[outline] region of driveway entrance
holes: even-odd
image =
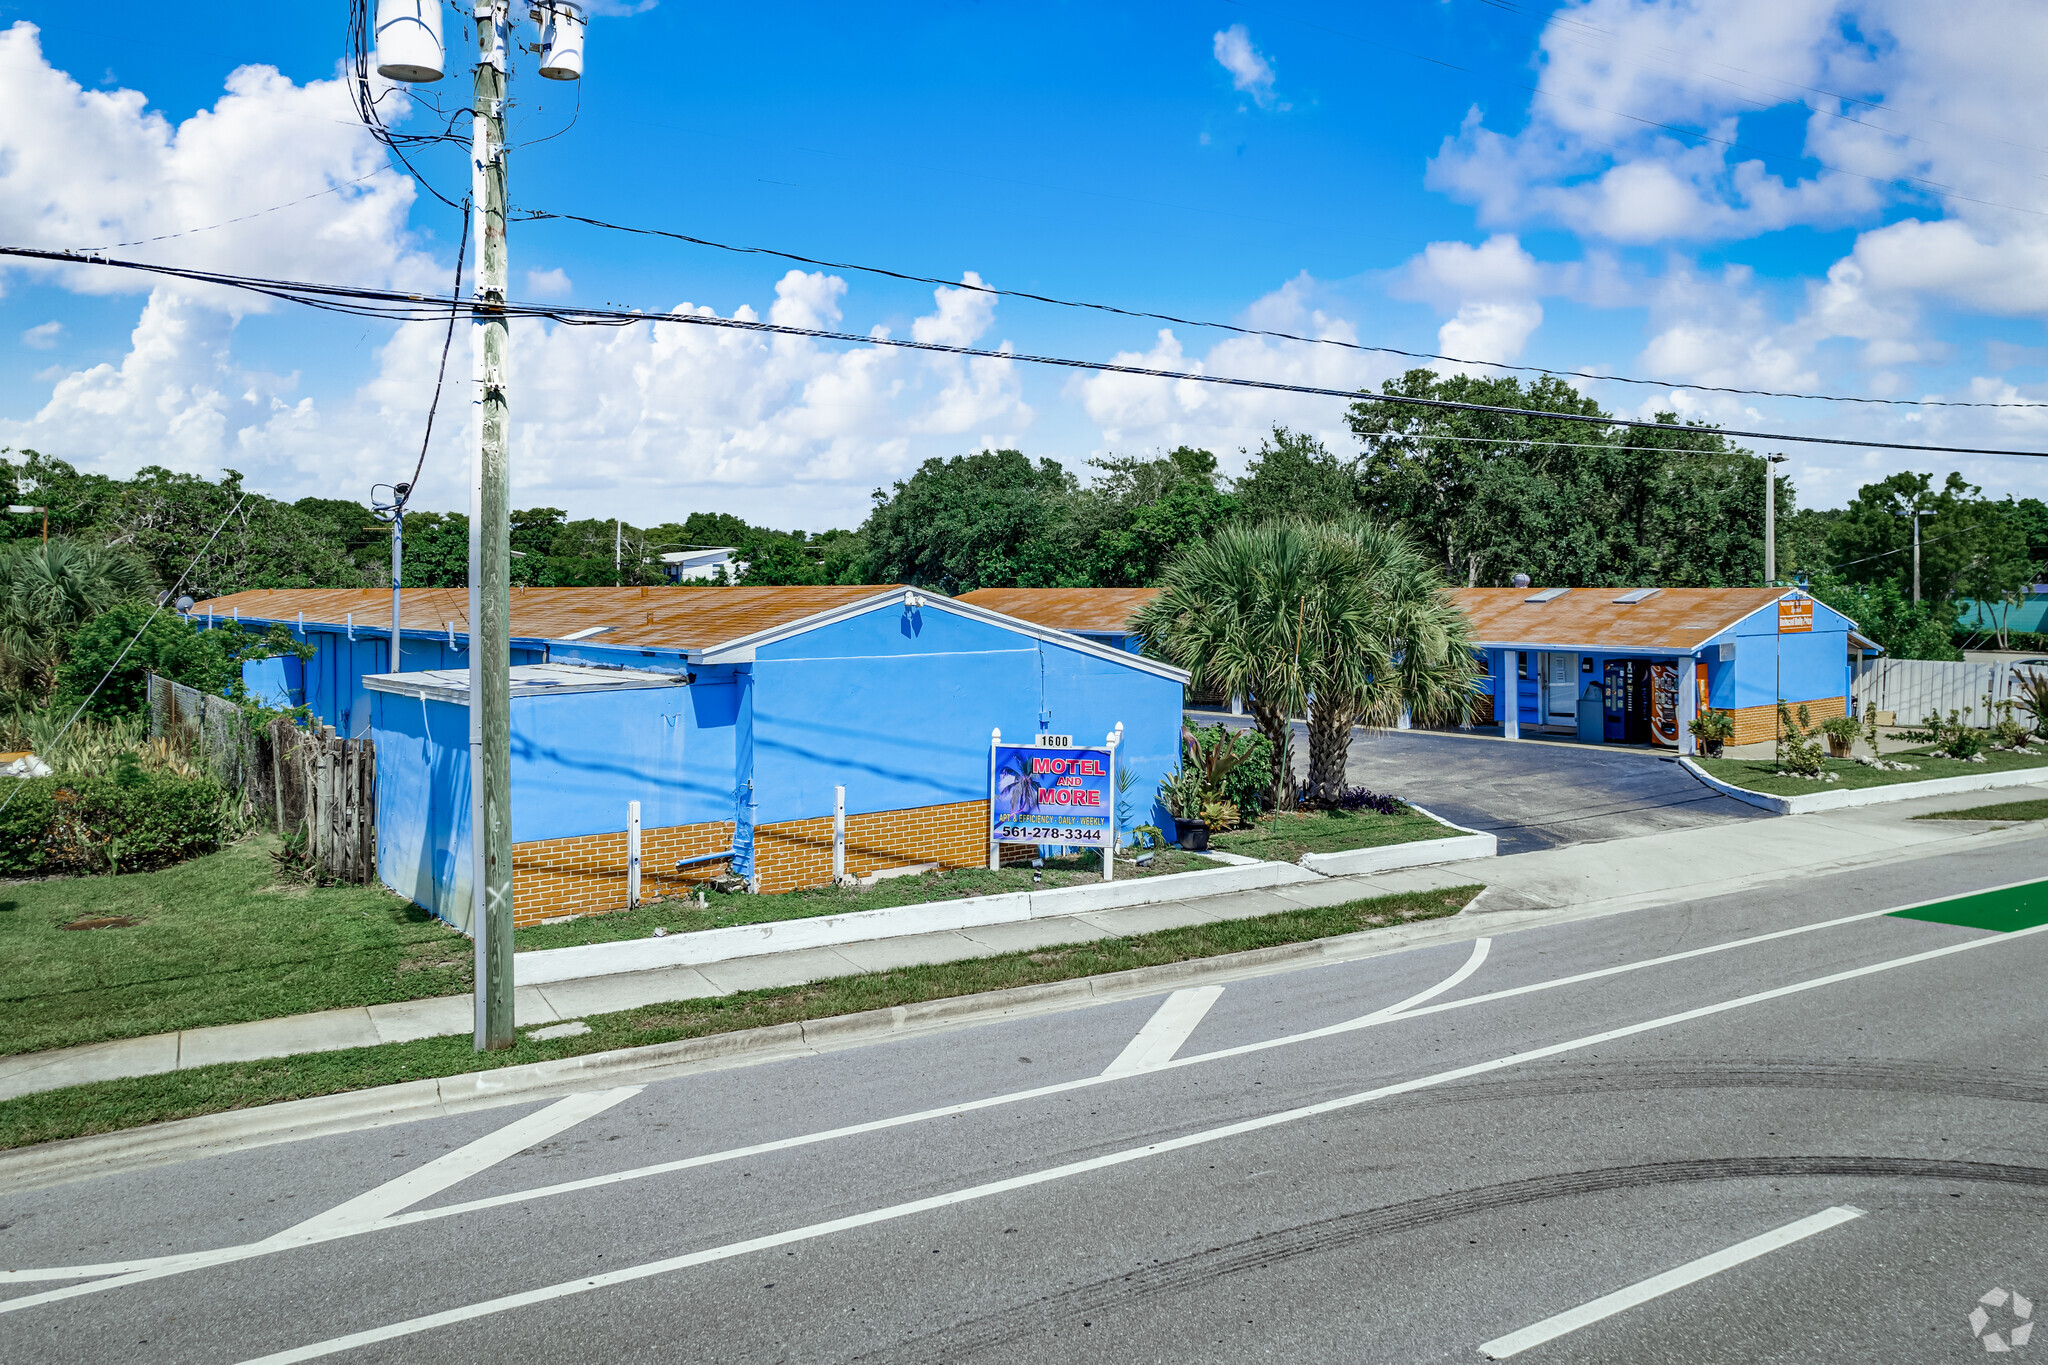
[[[1719,793],[1694,778],[1666,752],[1590,745],[1531,737],[1508,741],[1445,732],[1415,731],[1357,731],[1347,772],[1350,783],[1414,802],[1457,824],[1497,835],[1502,855],[1642,834],[1772,816]],[[1306,727],[1296,726],[1296,771],[1305,771],[1307,747]],[[1192,712],[1191,722],[1249,723],[1214,713]]]

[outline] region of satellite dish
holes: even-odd
[[[377,0],[375,38],[378,74],[390,80],[412,83],[429,83],[443,79],[444,67],[440,0]]]
[[[578,80],[582,76],[587,18],[582,6],[569,0],[550,0],[548,7],[547,53],[537,73],[545,78],[565,81]]]
[[[189,595],[180,595],[174,604],[179,613],[189,613],[195,603],[194,598]]]

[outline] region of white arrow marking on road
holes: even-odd
[[[295,1244],[309,1237],[323,1240],[336,1231],[369,1227],[605,1111],[644,1089],[636,1085],[604,1091],[571,1095],[274,1236],[266,1242]]]
[[[1222,985],[1178,990],[1169,995],[1139,1032],[1101,1074],[1105,1077],[1125,1076],[1156,1068],[1171,1060],[1223,993]]]
[[[1837,1206],[1718,1251],[1481,1345],[1477,1350],[1490,1359],[1499,1361],[1746,1262],[1863,1216],[1865,1212],[1851,1206]]]
[[[1545,1059],[1869,976],[1990,946],[2010,944],[2048,930],[2047,923],[1866,965],[1364,1091],[980,1185],[487,1300],[254,1358],[241,1365],[290,1365],[550,1301],[1008,1193],[1357,1107],[1374,1101]]]

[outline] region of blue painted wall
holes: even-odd
[[[378,870],[383,883],[467,933],[471,929],[473,876],[470,850],[468,718],[467,706],[409,696],[371,692],[376,762]]]
[[[1778,634],[1778,609],[1775,602],[1715,636],[1701,652],[1712,661],[1721,642],[1734,641],[1737,658],[1730,664],[1715,663],[1709,679],[1710,699],[1717,710],[1772,705],[1781,697],[1793,703],[1848,696],[1850,677],[1848,619],[1816,600],[1812,631]]]
[[[752,738],[754,789],[760,823],[828,816],[835,783],[846,786],[849,812],[871,812],[984,799],[990,731],[1000,727],[1007,739],[1023,739],[1045,730],[1096,743],[1121,720],[1126,736],[1118,761],[1136,777],[1128,798],[1134,823],[1165,824],[1166,813],[1156,800],[1157,784],[1177,759],[1182,693],[1180,682],[937,608],[910,611],[895,603],[760,649],[753,667]]]

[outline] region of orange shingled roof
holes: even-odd
[[[1631,590],[1619,588],[1574,588],[1550,602],[1535,604],[1527,601],[1539,588],[1456,588],[1451,594],[1472,622],[1475,640],[1484,644],[1548,644],[1622,650],[1688,650],[1790,591],[1783,588],[1665,588],[1640,602],[1625,606],[1614,601]]]
[[[1129,620],[1158,594],[1157,588],[986,588],[960,595],[958,600],[1042,626],[1069,631],[1118,632],[1129,630]]]
[[[597,625],[611,628],[591,638],[598,643],[646,648],[703,649],[893,590],[894,585],[820,586],[513,587],[511,591],[513,637],[557,640]],[[351,612],[358,630],[389,630],[390,590],[374,589],[254,589],[199,603],[193,613],[294,622],[303,611],[306,622],[341,625]],[[442,631],[451,620],[459,633],[467,630],[467,588],[412,588],[402,592],[402,625],[406,630]]]

